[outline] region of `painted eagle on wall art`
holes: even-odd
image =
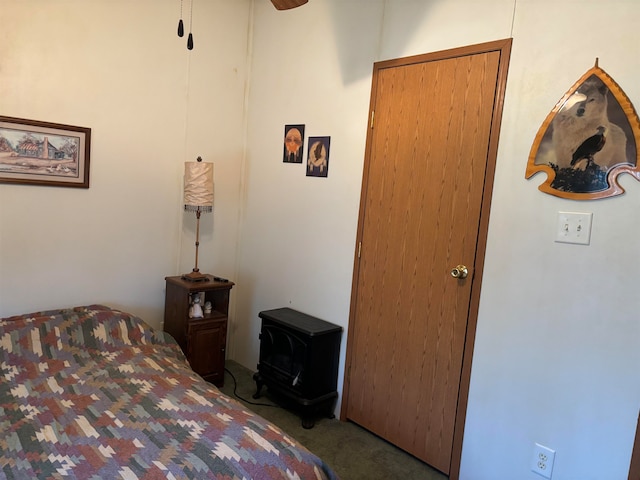
[[[600,69],[596,59],[596,65],[585,73],[560,100],[544,121],[535,138],[529,157],[525,178],[529,178],[539,172],[547,172],[547,180],[538,187],[543,192],[560,197],[578,200],[584,200],[608,197],[621,194],[625,191],[617,182],[618,174],[628,173],[640,180],[638,149],[640,145],[640,120],[631,102],[618,85],[604,70]]]

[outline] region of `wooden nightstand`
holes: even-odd
[[[184,280],[179,276],[165,277],[166,283],[164,330],[174,337],[185,354],[193,370],[205,379],[219,387],[223,386],[229,299],[230,291],[235,283],[215,280],[213,276],[207,275],[208,281],[192,282]],[[203,318],[189,318],[190,296],[201,291],[205,295],[202,303],[203,309],[205,302],[211,302],[213,308],[211,313],[205,313]]]

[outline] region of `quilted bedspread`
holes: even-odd
[[[104,306],[94,305],[65,310],[39,312],[0,320],[0,478],[155,479],[207,478],[226,479],[336,479],[329,467],[286,434],[203,380],[192,371],[178,345],[161,332],[154,331],[139,318]]]

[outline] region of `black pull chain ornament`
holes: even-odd
[[[193,8],[193,0],[191,0],[190,8],[189,31],[187,42],[187,49],[192,50],[194,46],[193,37],[191,32],[192,28]],[[178,24],[177,33],[179,37],[184,37],[184,25],[182,17],[183,9],[183,0],[181,0],[180,5],[180,18]]]
[[[183,37],[184,35],[184,26],[182,18],[182,8],[183,4],[182,0],[181,0],[180,13],[180,20],[179,18],[177,33],[179,37]]]
[[[193,1],[195,0],[191,0],[190,5],[190,10],[189,29],[189,33],[187,42],[187,46],[188,50],[192,50],[194,46],[192,31],[193,9]]]

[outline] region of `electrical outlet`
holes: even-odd
[[[536,443],[534,448],[534,452],[531,464],[531,470],[547,479],[551,479],[555,457],[555,451],[540,444]]]

